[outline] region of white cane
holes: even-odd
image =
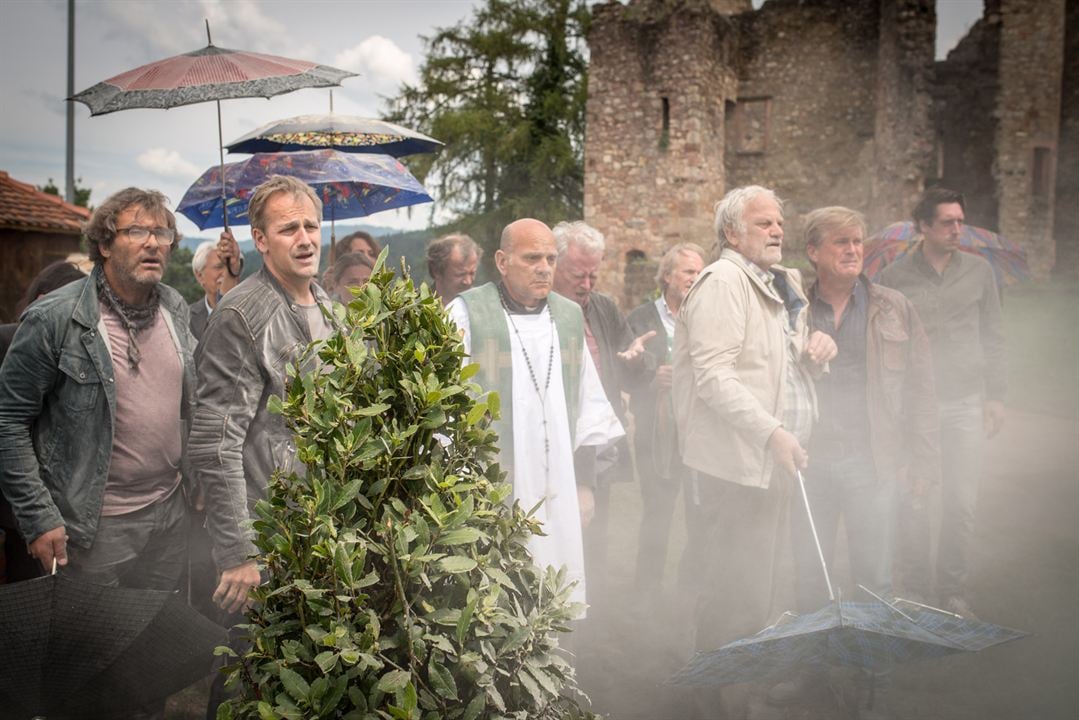
[[[829,574],[816,528],[810,506],[803,476],[800,470],[796,470],[796,473],[810,526],[827,587],[830,600],[835,602],[835,597]]]

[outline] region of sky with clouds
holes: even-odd
[[[383,106],[381,96],[393,96],[402,82],[414,81],[423,58],[422,36],[470,17],[473,3],[467,0],[306,0],[302,2],[267,0],[187,0],[179,1],[96,0],[76,3],[76,92],[137,66],[206,46],[205,18],[209,20],[214,45],[318,62],[360,73],[332,91],[336,113],[378,117]],[[4,103],[0,149],[0,168],[20,180],[41,186],[51,178],[64,189],[67,4],[65,0],[1,0],[0,9],[0,95]],[[75,104],[75,171],[97,202],[127,185],[160,188],[175,203],[202,172],[218,162],[216,112],[212,102],[164,110],[129,110],[91,118],[87,106]],[[226,143],[269,121],[302,114],[328,112],[330,95],[327,89],[306,89],[273,98],[222,101],[223,135]],[[363,222],[400,227],[426,227],[431,205],[422,205],[409,216],[391,211],[366,218]],[[199,234],[194,225],[180,219],[184,234]],[[226,155],[226,163],[248,157]]]
[[[76,2],[75,92],[132,68],[206,45],[204,18],[209,19],[214,45],[308,60],[361,73],[332,91],[336,113],[378,117],[383,106],[381,98],[394,95],[402,82],[414,81],[425,51],[421,37],[470,18],[473,0],[235,0],[86,0]],[[64,188],[67,0],[0,0],[0,97],[3,101],[0,141],[0,168],[20,180],[42,186],[50,178]],[[76,103],[75,172],[96,202],[127,185],[159,188],[176,203],[199,174],[218,161],[216,114],[212,102],[165,110],[129,110],[91,118],[87,107]],[[328,112],[329,92],[324,89],[307,89],[269,99],[228,100],[222,103],[223,134],[226,143],[269,121],[302,114]],[[982,0],[939,0],[938,57],[947,52],[982,12]],[[405,228],[426,227],[432,205],[423,205],[411,212],[386,212],[364,219],[371,224]],[[184,234],[199,234],[194,225],[180,219]]]

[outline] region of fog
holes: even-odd
[[[988,444],[986,474],[980,484],[969,592],[970,605],[982,620],[1027,631],[1030,636],[974,654],[960,654],[901,667],[894,672],[890,701],[895,717],[993,720],[1079,718],[1079,623],[1079,516],[1079,324],[1073,314],[1079,295],[1079,284],[1065,285],[1021,286],[1007,290],[1004,307],[1009,344],[1010,383],[1007,421],[1001,433]],[[613,485],[606,593],[602,597],[590,592],[590,624],[575,641],[581,687],[591,697],[595,711],[613,719],[683,717],[690,691],[662,684],[693,656],[695,598],[676,582],[677,564],[687,536],[680,498],[676,511],[665,572],[643,596],[633,588],[638,526],[643,511],[637,482]],[[784,709],[750,705],[749,718],[852,718],[849,673],[832,672],[837,698],[812,706],[794,706]],[[850,583],[842,526],[831,573],[845,600],[869,600]],[[793,607],[790,560],[780,566],[776,614]]]

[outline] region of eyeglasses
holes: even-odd
[[[143,242],[152,234],[159,240],[170,243],[174,240],[176,233],[175,229],[164,227],[149,228],[138,226],[131,226],[126,228],[117,228],[116,233],[123,233],[136,242]]]

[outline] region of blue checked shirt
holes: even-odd
[[[814,412],[809,378],[802,365],[797,344],[795,340],[795,320],[806,303],[788,288],[784,277],[765,271],[754,263],[747,261],[748,267],[759,277],[773,297],[783,303],[787,310],[783,315],[784,327],[787,337],[788,357],[786,381],[784,385],[785,400],[783,414],[779,419],[786,430],[794,435],[803,447],[807,447],[812,430],[814,418]]]

